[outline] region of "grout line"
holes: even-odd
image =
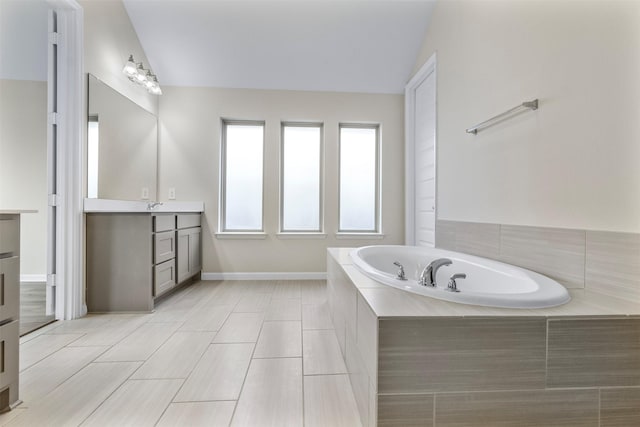
[[[264,315],[260,326],[260,330],[257,337],[252,350],[248,366],[245,373],[237,400],[236,401],[232,415],[229,421],[230,426],[231,425],[235,416],[238,405],[243,393],[245,384],[250,370],[253,363],[255,351],[257,347],[257,343],[261,334],[264,323]]]

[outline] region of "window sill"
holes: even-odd
[[[326,233],[316,232],[281,232],[276,235],[278,239],[286,240],[291,239],[326,239],[327,235]]]
[[[214,234],[217,239],[238,239],[259,240],[263,240],[267,238],[267,234],[263,232],[219,232]]]
[[[343,232],[339,232],[335,234],[335,239],[352,240],[373,240],[384,239],[385,235],[381,233],[355,233]]]

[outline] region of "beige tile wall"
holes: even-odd
[[[522,389],[541,389],[545,384],[546,322],[544,318],[525,319],[521,318],[428,318],[380,320],[378,388],[379,393],[412,393]]]
[[[601,423],[601,427],[617,427],[636,426],[640,425],[640,388],[615,388],[613,389],[601,389],[600,394],[601,404],[600,409]]]
[[[456,221],[438,220],[436,230],[436,247],[452,250],[498,260],[532,270],[551,277],[569,288],[583,288],[631,301],[640,302],[640,234],[507,225],[460,222]]]
[[[548,327],[547,388],[587,387],[640,386],[640,319],[591,319],[549,320]]]
[[[499,426],[528,427],[551,426],[576,427],[598,427],[598,390],[530,390],[532,391],[465,393],[444,394],[436,396],[436,405],[435,425],[439,427],[446,426]]]

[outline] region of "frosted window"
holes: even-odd
[[[224,181],[224,218],[223,231],[263,231],[263,144],[264,126],[252,124],[225,124],[224,158],[223,163],[225,176]]]
[[[340,203],[339,226],[340,231],[373,232],[377,231],[377,147],[377,127],[340,127]]]
[[[88,142],[87,153],[88,159],[87,176],[88,180],[87,185],[87,198],[98,198],[98,181],[99,171],[98,167],[99,157],[99,122],[95,119],[91,119],[88,123]]]
[[[284,125],[283,130],[282,202],[282,231],[321,231],[320,216],[320,166],[321,144],[321,128],[317,126],[298,126]]]

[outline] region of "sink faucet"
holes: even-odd
[[[152,210],[158,206],[162,205],[164,203],[160,202],[149,202],[147,205],[147,210],[151,211]]]
[[[439,268],[453,264],[451,260],[446,258],[441,258],[433,261],[428,264],[423,270],[419,278],[418,283],[423,286],[436,287],[436,274]]]

